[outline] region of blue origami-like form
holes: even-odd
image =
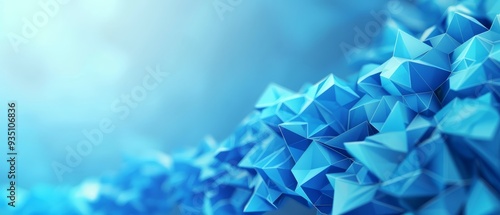
[[[470,0],[450,7],[431,1],[418,1],[415,6],[424,8],[421,12],[445,13],[443,17],[427,29],[406,23],[404,19],[394,17],[385,28],[384,33],[366,53],[375,52],[381,55],[358,56],[359,62],[365,62],[355,82],[348,82],[331,75],[297,93],[272,84],[256,104],[256,110],[221,144],[207,138],[197,149],[169,156],[158,154],[144,160],[136,160],[116,175],[86,182],[79,187],[64,189],[54,196],[48,188],[36,189],[27,194],[26,200],[16,210],[16,214],[165,214],[178,207],[183,214],[259,214],[277,209],[284,198],[292,198],[305,205],[316,208],[319,214],[500,214],[500,14],[500,1],[490,0],[476,1]],[[56,201],[47,201],[45,196],[59,199],[56,206],[49,206]],[[394,49],[388,54],[388,43]],[[380,62],[380,56],[388,57]]]

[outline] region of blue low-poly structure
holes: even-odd
[[[441,19],[429,28],[423,29],[396,17],[389,19],[384,32],[365,53],[380,53],[380,55],[358,55],[356,59],[364,65],[355,79],[347,81],[331,75],[297,93],[273,84],[267,89],[255,106],[255,111],[248,116],[229,138],[219,143],[209,139],[202,142],[198,148],[169,156],[161,154],[133,161],[115,175],[87,181],[80,186],[54,191],[49,188],[38,188],[29,192],[16,210],[20,214],[167,214],[177,206],[183,214],[260,214],[278,209],[285,198],[291,198],[324,214],[500,214],[500,14],[500,1],[492,0],[469,1],[446,7],[434,1],[418,1],[415,6],[422,8],[421,13],[442,13]],[[388,56],[382,62],[379,56]]]

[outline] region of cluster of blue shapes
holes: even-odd
[[[444,14],[432,27],[421,29],[394,18],[384,28],[384,33],[366,53],[377,52],[381,56],[365,55],[358,58],[364,65],[356,78],[346,81],[331,75],[316,84],[304,87],[299,93],[274,85],[269,87],[255,106],[256,110],[248,116],[230,137],[220,143],[207,139],[196,149],[169,156],[161,154],[133,162],[116,175],[85,182],[80,186],[59,191],[43,188],[32,190],[17,209],[20,214],[166,214],[177,208],[184,214],[258,214],[276,210],[285,198],[291,198],[302,204],[315,208],[320,214],[500,214],[500,14],[500,2],[495,0],[475,1],[470,0],[447,8],[432,1],[419,1],[422,6]],[[379,61],[386,53],[388,43],[393,48],[385,60]]]

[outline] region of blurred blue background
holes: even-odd
[[[61,6],[26,44],[19,44],[17,53],[11,42],[12,34],[22,34],[25,19],[31,20],[41,9],[39,3],[49,0],[26,0],[20,1],[0,0],[0,89],[1,113],[6,113],[6,102],[13,100],[17,101],[19,114],[19,186],[26,188],[40,184],[78,184],[85,178],[117,170],[121,166],[123,156],[154,150],[170,153],[179,149],[196,146],[207,134],[221,142],[252,109],[260,95],[271,82],[297,91],[305,83],[315,83],[331,72],[345,78],[357,69],[349,66],[339,46],[340,42],[352,42],[355,26],[362,26],[372,18],[368,12],[386,7],[384,0],[339,0],[301,1],[279,0],[272,1],[256,0],[243,0],[220,18],[211,0],[151,0],[147,1],[89,0],[73,0]],[[102,118],[112,118],[116,128],[112,133],[104,135],[103,143],[95,148],[72,173],[65,174],[63,181],[59,182],[51,167],[52,161],[63,162],[66,155],[65,146],[75,147],[78,142],[84,139],[83,130],[97,128]],[[113,102],[139,85],[146,74],[145,67],[156,66],[170,74],[157,88],[149,92],[146,98],[122,121],[111,109]]]

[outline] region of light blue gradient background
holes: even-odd
[[[19,53],[15,53],[7,36],[10,32],[20,34],[24,17],[30,19],[40,8],[37,1],[26,0],[20,1],[0,0],[0,119],[5,119],[7,101],[14,100],[18,102],[19,120],[19,186],[28,188],[34,185],[58,182],[50,164],[54,161],[63,162],[66,154],[65,146],[73,147],[84,138],[81,130],[96,128],[103,117],[116,119],[117,115],[110,110],[112,102],[138,85],[145,74],[144,67],[160,65],[162,71],[167,71],[172,74],[156,89],[123,121],[115,120],[116,131],[105,135],[103,143],[95,148],[73,172],[64,175],[64,184],[79,184],[85,177],[97,176],[119,169],[123,156],[150,150],[160,150],[167,153],[183,148],[196,146],[207,134],[221,142],[252,109],[259,96],[271,82],[297,91],[305,83],[315,83],[331,72],[345,78],[356,69],[349,67],[339,47],[340,42],[352,43],[355,25],[363,27],[366,22],[373,19],[368,12],[385,7],[385,1],[341,0],[300,1],[280,0],[245,0],[231,12],[225,14],[225,20],[221,21],[212,5],[212,1],[201,0],[129,1],[107,0],[74,0],[61,7],[59,11],[29,44],[21,45]],[[0,125],[0,137],[4,140],[6,127],[4,120]],[[2,142],[0,153],[5,154],[6,143]]]

